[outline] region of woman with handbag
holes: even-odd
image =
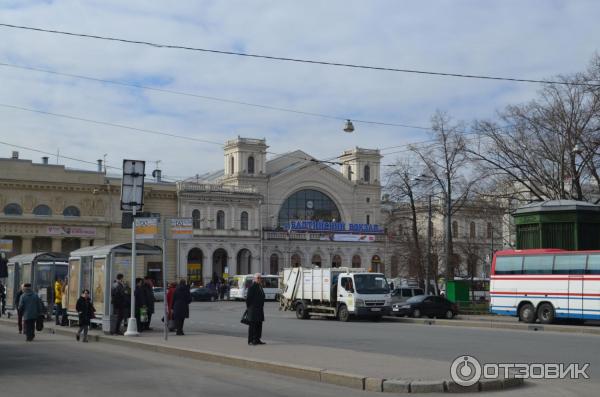
[[[81,295],[76,304],[76,309],[78,313],[79,321],[79,329],[76,335],[76,339],[78,342],[83,331],[83,342],[88,342],[88,331],[91,321],[91,319],[95,317],[94,313],[96,311],[90,299],[90,294],[88,289],[84,289]]]

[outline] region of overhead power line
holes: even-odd
[[[223,142],[218,142],[214,141],[161,131],[135,127],[116,123],[91,119],[64,114],[45,111],[7,104],[0,103],[0,107],[22,111],[36,113],[49,116],[84,122],[93,124],[106,126],[129,130],[140,133],[151,134],[186,140],[215,145],[224,146]],[[339,165],[341,163],[328,159],[324,160],[317,160],[319,159],[296,156],[286,153],[279,153],[267,151],[266,153],[279,156],[293,158],[310,162],[322,164]],[[331,158],[332,160],[341,157],[339,156]]]
[[[474,74],[441,72],[367,65],[355,64],[296,58],[230,51],[178,45],[163,44],[146,41],[125,39],[122,38],[69,32],[28,26],[0,23],[0,27],[26,30],[40,32],[99,40],[104,40],[132,44],[149,46],[157,48],[186,50],[224,55],[229,55],[270,60],[341,67],[357,69],[363,69],[379,71],[394,72],[451,77],[476,79],[506,81],[522,83],[551,84],[570,85],[596,87],[600,87],[600,84],[595,84],[580,82],[571,82],[535,79],[481,75]]]
[[[143,85],[100,78],[82,75],[59,72],[51,70],[0,62],[1,66],[56,75],[60,76],[80,79],[103,83],[137,88],[147,90],[208,100],[240,105],[277,111],[285,112],[317,117],[344,121],[350,119],[356,123],[387,126],[422,129],[427,128],[396,123],[357,119],[347,116],[338,116],[306,111],[261,104],[254,103],[225,98],[203,95],[187,92],[147,86]]]

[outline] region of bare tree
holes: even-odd
[[[566,84],[546,84],[539,93],[537,98],[526,104],[509,106],[499,114],[500,122],[484,121],[475,121],[474,130],[480,138],[480,150],[470,150],[470,154],[483,168],[511,184],[516,191],[523,190],[528,193],[524,198],[532,198],[536,200],[555,199],[569,199],[582,200],[590,198],[591,189],[585,189],[593,180],[597,191],[600,186],[600,177],[598,173],[600,140],[600,88],[585,83],[600,76],[600,61],[596,55],[595,61],[587,72],[558,78]]]
[[[468,198],[474,185],[478,178],[474,173],[469,173],[467,169],[470,162],[467,152],[467,144],[463,132],[465,127],[460,123],[453,123],[448,115],[438,111],[432,118],[432,127],[434,143],[425,147],[412,146],[411,150],[422,163],[428,176],[439,190],[444,198],[445,205],[441,212],[445,218],[445,244],[444,261],[447,281],[453,279],[454,275],[453,246],[451,228],[451,218],[454,213],[459,210]]]
[[[418,276],[419,280],[423,280],[423,252],[421,247],[420,232],[418,227],[417,208],[417,199],[416,195],[419,182],[415,179],[415,175],[419,175],[414,164],[408,159],[399,160],[395,166],[389,174],[389,183],[387,187],[391,199],[396,203],[404,203],[407,207],[409,214],[408,218],[411,225],[408,244],[408,262],[413,266],[409,266],[409,274]]]

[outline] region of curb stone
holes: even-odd
[[[365,390],[365,378],[364,376],[335,371],[323,370],[321,373],[321,382],[363,390]]]
[[[454,382],[447,380],[429,380],[383,379],[312,367],[306,367],[298,365],[222,354],[214,352],[189,349],[159,344],[152,344],[139,339],[127,339],[121,336],[113,336],[98,334],[89,334],[90,341],[100,342],[177,356],[181,356],[203,361],[215,362],[226,365],[263,371],[296,378],[363,390],[379,392],[408,393],[449,392],[459,385],[448,386]],[[475,385],[478,389],[472,390],[465,388],[456,389],[456,392],[479,391],[479,384],[482,391],[507,389],[524,385],[524,379],[511,377],[506,379],[498,380],[482,380]],[[48,326],[41,332],[73,337],[76,333],[75,329],[67,328],[54,328]],[[0,324],[14,326],[16,321],[0,319]]]
[[[364,390],[368,391],[381,392],[383,391],[383,387],[384,379],[378,378],[367,377],[365,380],[365,386]]]
[[[450,380],[445,382],[445,391],[449,393],[466,393],[479,392],[480,390],[480,385],[479,381],[472,385],[467,387],[461,386],[454,382],[455,381]]]
[[[480,391],[491,391],[502,390],[504,386],[504,383],[502,379],[483,379],[479,381],[480,387]]]
[[[408,393],[411,391],[410,388],[411,380],[385,380],[383,383],[383,392],[400,393]]]
[[[441,392],[445,392],[445,380],[416,380],[411,382],[410,387],[410,393],[424,393]]]

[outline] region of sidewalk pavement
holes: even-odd
[[[407,379],[421,379],[428,380],[449,378],[451,363],[447,362],[383,354],[354,351],[350,345],[345,349],[277,342],[273,342],[266,339],[267,345],[249,346],[246,338],[236,337],[195,332],[186,332],[185,336],[169,335],[168,341],[164,341],[162,332],[144,332],[139,338],[129,338],[136,343],[146,343],[157,346],[170,346],[190,350],[199,350],[218,354],[229,355],[261,360],[289,363],[293,365],[311,367],[356,374],[360,374],[367,377],[390,379],[396,378]],[[397,343],[410,343],[407,341]]]
[[[384,354],[355,351],[349,346],[345,349],[267,341],[267,345],[249,346],[246,338],[187,331],[185,336],[176,336],[173,332],[165,342],[162,330],[146,331],[137,337],[109,336],[100,331],[91,330],[89,336],[91,341],[98,341],[163,353],[245,368],[250,368],[300,378],[370,391],[411,392],[436,392],[453,391],[458,386],[450,381],[450,362]],[[495,390],[522,385],[523,379],[499,379],[488,383],[480,382],[474,385],[475,390]],[[74,336],[76,331],[74,327],[56,327],[52,324],[46,324],[45,332]],[[0,325],[16,327],[15,320],[0,319]],[[411,343],[399,340],[398,343]]]
[[[304,367],[311,367],[386,379],[418,379],[429,380],[449,378],[450,362],[357,351],[352,350],[352,345],[345,349],[278,342],[273,342],[266,339],[267,345],[249,346],[246,338],[187,331],[184,336],[177,336],[173,333],[169,333],[168,340],[164,341],[163,330],[156,328],[152,331],[145,331],[137,337],[109,336],[98,330],[89,330],[90,341],[99,340],[116,343],[124,342],[142,347],[151,347],[156,350],[161,347],[170,347],[193,352],[201,352],[257,360],[284,363]],[[57,327],[47,321],[45,331],[75,336],[76,327]],[[16,331],[16,324],[14,320],[0,319],[0,323],[7,326],[14,325]],[[397,343],[409,343],[400,339]]]

